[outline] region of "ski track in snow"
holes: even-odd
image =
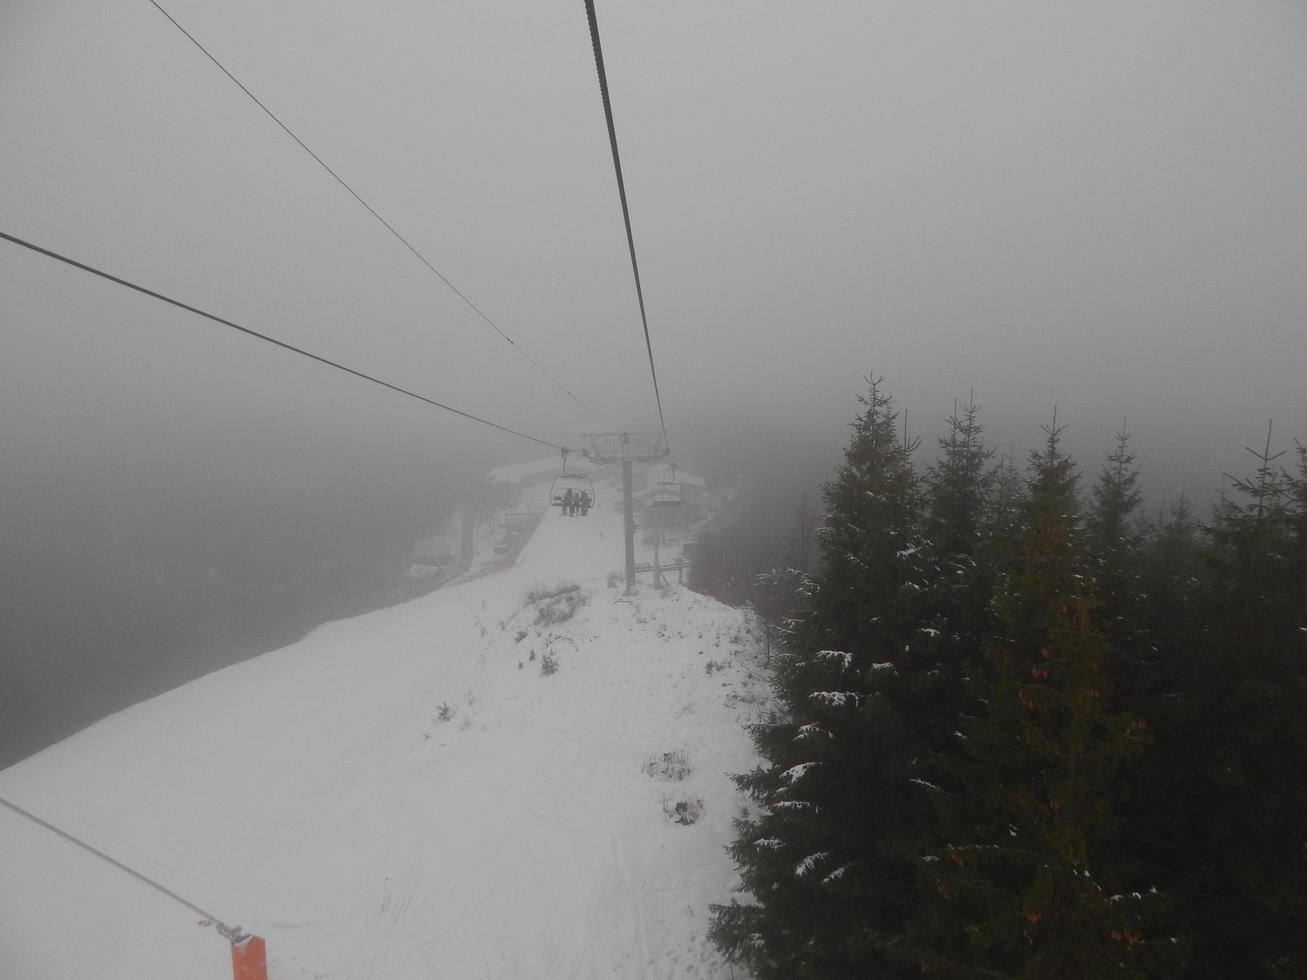
[[[583,520],[548,513],[512,567],[396,607],[322,627],[297,644],[212,674],[105,720],[0,774],[1,793],[267,941],[271,980],[472,980],[476,978],[723,978],[732,974],[706,939],[710,903],[728,902],[736,877],[725,852],[741,802],[728,776],[756,762],[743,725],[762,709],[761,663],[742,613],[680,588],[624,599],[605,579],[622,565],[621,516],[601,508]],[[7,811],[0,823],[0,976],[36,980],[230,977],[227,944],[188,911]],[[588,600],[569,622],[534,626],[532,608],[519,609],[528,588],[579,581]],[[648,775],[643,764],[675,750],[688,752],[691,772],[681,783]],[[703,816],[691,827],[671,822],[663,810],[680,798],[703,798]],[[558,672],[543,677],[539,663],[546,650],[558,658]],[[490,629],[483,637],[463,600]]]

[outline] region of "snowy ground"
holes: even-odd
[[[322,627],[298,644],[231,667],[124,711],[0,774],[0,794],[97,846],[226,920],[266,937],[272,980],[319,978],[712,978],[732,975],[705,939],[709,903],[728,901],[735,876],[724,852],[741,803],[727,775],[754,763],[743,724],[759,715],[765,693],[755,644],[742,614],[680,588],[624,600],[606,581],[622,564],[621,516],[603,507],[582,520],[548,512],[513,566],[394,608]],[[228,945],[193,913],[8,811],[0,808],[0,976],[17,980],[229,978]],[[521,607],[527,590],[564,581],[580,583],[585,602],[569,620],[551,626],[534,622],[542,605]],[[678,781],[660,774],[666,752],[687,758],[690,773]],[[684,826],[667,815],[701,801],[699,821]],[[559,664],[552,676],[541,672],[546,653]]]

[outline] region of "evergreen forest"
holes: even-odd
[[[742,877],[738,899],[714,908],[711,935],[720,950],[765,980],[934,976],[952,978],[1286,978],[1307,976],[1307,446],[1276,452],[1269,428],[1248,469],[1201,515],[1184,498],[1145,515],[1138,466],[1125,426],[1104,458],[1087,468],[1067,454],[1056,412],[1024,462],[1002,457],[988,446],[975,399],[954,408],[929,465],[905,430],[883,379],[869,378],[841,465],[822,489],[822,507],[796,508],[794,564],[771,567],[745,549],[746,534],[727,524],[702,536],[693,586],[753,604],[782,640],[774,664],[775,711],[752,729],[763,764],[736,779],[750,801],[730,851]]]

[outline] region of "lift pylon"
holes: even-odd
[[[600,465],[616,462],[622,463],[624,508],[626,595],[634,595],[636,591],[634,544],[635,521],[633,508],[632,463],[653,463],[666,457],[669,453],[666,432],[648,432],[584,433],[583,437],[590,441],[590,448],[581,450],[585,459]]]

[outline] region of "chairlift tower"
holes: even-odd
[[[632,463],[652,463],[667,457],[669,450],[665,432],[621,432],[617,433],[583,433],[584,437],[590,441],[590,448],[582,450],[583,458],[600,465],[617,462],[622,463],[625,541],[626,595],[634,595],[636,591],[634,540],[635,524],[633,505]]]
[[[675,476],[675,462],[670,462],[670,479],[659,479],[655,482],[650,499],[650,506],[654,517],[655,527],[654,554],[654,587],[658,588],[663,586],[662,569],[659,553],[664,531],[668,528],[673,518],[679,511],[682,504],[680,485]]]

